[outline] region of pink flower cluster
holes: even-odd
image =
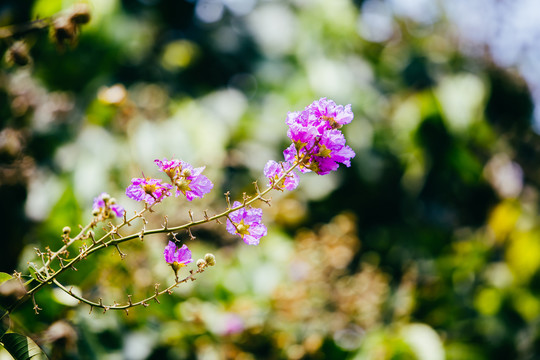
[[[207,177],[201,174],[205,167],[194,168],[189,164],[183,161],[176,159],[170,160],[164,159],[163,161],[155,159],[155,162],[161,172],[165,172],[169,177],[171,184],[167,183],[162,183],[162,179],[146,178],[133,178],[132,183],[126,190],[126,195],[131,198],[138,201],[145,201],[148,205],[152,205],[157,202],[161,202],[165,198],[172,195],[170,191],[176,188],[176,196],[183,194],[188,201],[192,201],[195,197],[201,198],[213,188],[213,185]]]
[[[213,188],[212,182],[205,176],[201,174],[205,167],[194,168],[189,164],[183,161],[175,159],[168,161],[165,159],[162,161],[156,159],[155,162],[159,168],[159,170],[165,172],[169,177],[172,183],[176,188],[176,196],[183,194],[189,202],[196,198],[201,198]]]
[[[269,186],[278,190],[293,190],[298,186],[299,180],[298,175],[292,168],[296,167],[302,172],[312,171],[320,175],[324,175],[336,170],[340,163],[350,166],[350,161],[355,155],[354,151],[347,145],[343,134],[339,129],[344,125],[350,123],[354,116],[351,110],[351,105],[344,106],[336,105],[334,101],[322,98],[308,106],[302,112],[289,112],[286,122],[289,127],[287,135],[292,140],[292,144],[284,151],[285,161],[279,163],[273,160],[268,161],[264,169],[264,174],[269,181]],[[267,229],[262,223],[262,209],[243,208],[230,213],[227,222],[227,229],[230,234],[239,234],[246,244],[257,245],[261,237],[267,234]],[[234,202],[233,207],[239,206],[240,202]]]
[[[351,106],[336,105],[334,101],[321,98],[299,112],[289,112],[286,122],[289,127],[287,134],[293,143],[284,151],[285,160],[292,163],[299,160],[299,171],[304,172],[313,171],[321,176],[336,170],[340,163],[350,166],[350,161],[355,155],[354,151],[347,145],[343,133],[339,130],[342,126],[351,122],[354,116],[351,110]]]
[[[343,125],[350,123],[354,117],[350,104],[346,106],[336,105],[334,101],[321,98],[308,106],[302,111],[288,113],[286,123],[289,127],[287,134],[293,143],[283,152],[285,161],[279,163],[271,160],[265,165],[264,174],[269,180],[269,185],[278,190],[294,190],[298,184],[298,176],[295,172],[290,170],[295,164],[300,172],[307,172],[312,171],[320,175],[324,175],[336,170],[340,163],[350,166],[350,161],[355,155],[354,151],[347,145],[345,138],[340,129]]]

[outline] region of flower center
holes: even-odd
[[[186,264],[175,261],[174,262],[170,264],[175,273],[176,274],[180,268],[187,266]]]
[[[241,221],[241,222],[237,224],[236,228],[238,233],[239,234],[243,236],[246,235],[250,235],[249,231],[248,230],[250,227],[250,225],[244,223],[244,220]]]
[[[320,145],[319,151],[317,155],[317,156],[321,157],[325,157],[326,158],[330,157],[331,151],[332,150],[328,149],[325,145]]]
[[[150,195],[154,195],[153,194],[157,189],[155,184],[144,184],[143,183],[142,188],[146,194]]]
[[[321,118],[324,120],[328,121],[332,129],[338,129],[342,127],[342,125],[336,122],[334,118],[335,117],[327,116],[322,116]]]
[[[179,178],[181,179],[176,180],[175,184],[180,191],[184,194],[188,191],[192,190],[191,189],[189,185],[191,182],[192,181],[184,178]]]

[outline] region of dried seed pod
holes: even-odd
[[[87,24],[90,20],[91,18],[91,14],[89,5],[84,3],[78,3],[73,6],[70,13],[69,20],[73,23],[79,25]]]
[[[31,58],[29,54],[29,50],[27,44],[23,41],[17,41],[12,44],[9,48],[6,53],[6,61],[11,64],[14,64],[19,66],[23,66],[27,65],[31,62]]]
[[[69,17],[64,16],[60,16],[54,20],[51,29],[51,36],[54,42],[56,42],[58,46],[62,48],[66,42],[72,45],[76,42],[77,36],[77,25],[71,22]]]

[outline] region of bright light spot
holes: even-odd
[[[252,11],[255,5],[255,0],[223,0],[224,3],[227,8],[233,13],[237,16],[241,16],[246,15]]]
[[[389,0],[396,15],[407,17],[421,24],[432,24],[437,20],[440,14],[440,10],[437,1],[429,0]]]
[[[188,66],[192,63],[198,52],[197,46],[193,43],[189,41],[185,40],[176,40],[166,45],[162,58],[161,62],[164,68],[170,70],[174,70],[184,68]]]
[[[197,2],[195,9],[195,13],[198,19],[206,23],[212,23],[220,20],[222,17],[224,11],[224,7],[223,3],[219,0],[201,0]]]
[[[374,42],[383,42],[389,40],[392,36],[394,32],[394,24],[391,10],[388,5],[378,0],[368,0],[363,5],[361,14],[358,20],[357,29],[360,36],[369,41]]]
[[[483,101],[485,94],[484,86],[481,80],[477,77],[471,74],[463,74],[455,76],[443,78],[436,90],[436,94],[440,101],[450,128],[455,131],[459,131],[466,130],[469,125],[481,114]]]
[[[290,9],[284,5],[275,3],[262,6],[257,8],[248,17],[248,25],[253,33],[257,42],[265,53],[269,56],[280,56],[291,52],[295,48],[297,33],[297,28],[296,17],[292,14]]]
[[[427,325],[423,324],[409,324],[403,328],[402,332],[404,340],[410,345],[418,360],[445,360],[445,351],[441,340],[437,332]]]

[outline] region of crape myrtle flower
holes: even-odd
[[[288,162],[284,162],[278,163],[273,160],[269,160],[265,166],[264,170],[264,174],[269,180],[269,185],[278,190],[293,190],[297,187],[299,182],[299,178],[297,174],[293,171],[289,172],[278,184],[277,180],[283,175],[283,173],[290,169],[292,165]]]
[[[119,217],[123,216],[124,212],[125,212],[124,208],[120,205],[116,204],[116,200],[107,193],[103,192],[98,197],[94,198],[93,205],[93,212],[94,216],[101,216],[105,219],[116,216]]]
[[[331,100],[321,98],[308,106],[302,112],[289,112],[286,122],[289,127],[287,134],[293,143],[284,152],[285,161],[291,162],[300,161],[298,168],[302,172],[313,171],[320,175],[324,175],[336,170],[340,163],[350,167],[350,159],[355,156],[354,151],[348,146],[342,133],[339,129],[344,125],[350,123],[354,116],[349,105],[345,106],[337,105]]]
[[[193,261],[191,252],[185,244],[178,248],[173,241],[169,241],[167,246],[165,247],[164,254],[165,261],[171,266],[175,273],[176,278],[179,269],[185,266]]]
[[[266,226],[262,224],[262,209],[256,208],[247,208],[243,207],[229,214],[226,227],[228,232],[234,235],[239,235],[247,245],[258,245],[260,238],[267,234],[267,230]],[[239,201],[235,201],[232,207],[236,207],[242,205]]]
[[[212,182],[205,176],[201,174],[205,167],[194,168],[189,164],[183,161],[175,159],[171,160],[164,159],[163,161],[156,159],[154,162],[156,163],[160,171],[165,172],[170,178],[172,183],[176,188],[176,196],[178,196],[182,193],[188,201],[192,201],[195,198],[202,198],[205,194],[210,192],[213,187]]]
[[[322,98],[317,101],[315,101],[306,108],[309,109],[310,114],[316,118],[321,119],[328,122],[331,128],[340,128],[341,126],[349,123],[353,120],[354,116],[351,109],[351,105],[349,104],[344,107],[341,105],[336,105],[334,101]]]
[[[132,184],[127,187],[126,191],[126,195],[131,198],[137,201],[145,201],[149,206],[164,199],[165,197],[170,196],[170,190],[172,189],[172,185],[168,184],[162,184],[160,179],[146,178],[132,178]]]

